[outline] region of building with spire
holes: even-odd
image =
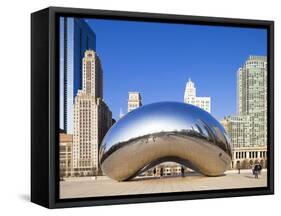
[[[79,89],[75,98],[74,109],[74,116],[73,123],[74,121],[73,148],[73,169],[72,171],[73,175],[81,176],[90,175],[96,175],[100,174],[100,171],[98,159],[98,153],[101,142],[106,133],[112,125],[112,114],[105,102],[103,100],[103,73],[101,63],[97,53],[92,50],[86,50],[84,54],[82,70],[83,70],[82,83],[82,89]]]
[[[197,97],[196,92],[196,90],[194,82],[189,78],[188,83],[187,81],[184,95],[184,103],[186,103],[194,105],[210,113],[211,113],[211,98],[209,97]]]
[[[124,115],[122,108],[120,108],[119,117],[120,120]]]

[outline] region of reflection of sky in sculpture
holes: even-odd
[[[126,141],[132,138],[134,138],[149,134],[161,132],[188,130],[198,131],[195,123],[200,124],[201,119],[205,120],[207,124],[212,126],[211,130],[220,137],[222,135],[217,133],[215,128],[219,128],[220,130],[224,132],[223,136],[225,137],[225,132],[219,122],[213,118],[210,114],[199,108],[192,105],[176,102],[161,102],[144,106],[127,114],[121,119],[117,122],[118,126],[114,125],[107,134],[104,139],[103,148],[105,144],[106,146],[104,150],[108,150],[112,145]],[[203,134],[207,135],[207,130],[203,130]],[[187,111],[190,115],[185,115]]]

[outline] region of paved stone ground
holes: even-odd
[[[250,170],[243,170],[240,175],[235,171],[227,171],[225,175],[217,177],[206,177],[196,173],[190,173],[183,177],[164,177],[160,179],[159,177],[140,177],[130,181],[124,182],[118,182],[105,177],[100,177],[96,180],[88,177],[67,179],[60,182],[60,198],[76,198],[87,197],[110,196],[118,195],[139,194],[146,194],[166,192],[173,192],[192,191],[221,189],[238,188],[263,187],[267,185],[267,171],[264,169],[258,179],[255,179]]]

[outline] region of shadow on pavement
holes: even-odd
[[[28,194],[21,194],[20,193],[19,198],[25,201],[30,202],[30,195]]]
[[[255,176],[253,175],[247,175],[245,176],[246,178],[255,179]],[[261,177],[260,174],[258,179],[262,178]]]

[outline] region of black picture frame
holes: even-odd
[[[48,208],[56,208],[86,206],[152,202],[200,199],[245,196],[274,194],[274,21],[224,18],[193,16],[132,12],[101,10],[68,8],[56,7],[50,7],[31,14],[31,201]],[[59,187],[59,165],[58,161],[59,157],[59,148],[58,144],[59,136],[59,104],[58,100],[59,96],[59,80],[58,55],[59,51],[58,44],[58,16],[67,16],[89,18],[98,18],[141,21],[148,21],[170,23],[176,23],[199,24],[215,26],[231,26],[255,28],[266,28],[268,41],[268,109],[268,182],[267,187],[256,188],[215,190],[188,192],[163,193],[159,194],[115,196],[109,197],[100,197],[72,199],[59,199],[58,195]]]

